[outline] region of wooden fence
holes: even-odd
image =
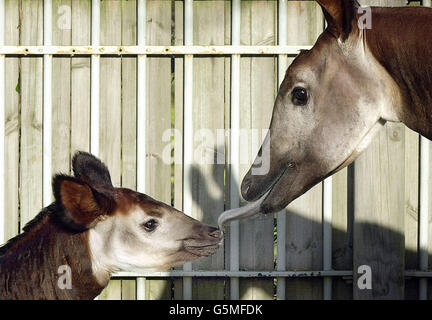
[[[203,160],[218,155],[227,160],[246,153],[252,161],[261,143],[261,139],[252,140],[250,130],[246,144],[228,135],[219,141],[191,141],[192,133],[205,129],[215,133],[220,129],[264,129],[268,127],[275,98],[285,68],[294,57],[298,48],[311,46],[324,28],[322,11],[314,1],[134,0],[0,0],[0,11],[4,10],[4,45],[0,54],[0,74],[4,65],[5,80],[0,89],[4,89],[4,186],[4,239],[11,238],[51,200],[48,183],[52,172],[71,172],[70,160],[76,149],[95,152],[108,165],[115,185],[140,190],[209,224],[216,224],[219,213],[238,203],[238,185],[250,164],[207,164],[203,161],[168,164],[163,161],[163,154],[171,140],[174,158],[187,159],[199,144],[204,151],[199,156]],[[378,299],[401,298],[412,299],[425,298],[425,279],[432,276],[425,267],[419,267],[419,193],[420,137],[400,124],[388,124],[364,154],[352,165],[323,184],[318,185],[287,208],[286,213],[261,217],[233,225],[226,236],[225,248],[214,255],[168,273],[140,275],[120,274],[112,280],[98,299],[276,299]],[[373,270],[373,290],[359,290],[357,268],[368,264]],[[364,5],[405,5],[405,0],[360,1]],[[179,131],[180,135],[166,138],[167,130]],[[112,54],[83,46],[111,49]],[[57,46],[68,47],[68,52],[55,51]],[[324,204],[325,194],[331,191],[330,202]],[[325,241],[330,254],[326,262]]]

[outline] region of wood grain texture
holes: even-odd
[[[287,207],[286,246],[286,265],[288,270],[321,270],[322,266],[322,185],[319,184]],[[288,3],[288,19],[290,25],[298,27],[288,31],[288,44],[313,44],[322,31],[323,23],[321,9],[313,2],[303,2],[296,1]],[[286,295],[287,299],[322,299],[322,279],[288,279],[286,285]]]
[[[195,160],[193,164],[192,179],[194,188],[192,194],[194,202],[191,215],[207,224],[216,225],[218,216],[224,209],[224,182],[225,168],[224,164],[211,164],[218,154],[224,154],[225,150],[224,143],[196,137],[194,142]],[[224,129],[225,119],[225,96],[225,62],[223,57],[211,58],[194,58],[193,75],[194,79],[193,90],[193,108],[194,136],[200,129],[209,130],[215,137],[218,129]],[[224,45],[225,11],[226,1],[195,1],[194,6],[194,45]],[[193,279],[193,299],[224,299],[224,286],[223,281],[203,279]],[[193,268],[203,270],[217,270],[223,268],[224,264],[223,252],[219,251],[212,256],[204,259],[200,259],[193,263]]]
[[[361,265],[367,265],[371,267],[373,276],[372,290],[359,290],[357,285],[358,273],[354,272],[354,299],[404,299],[404,279],[403,274],[405,265],[404,252],[405,243],[404,238],[405,189],[404,185],[405,177],[405,130],[403,125],[389,123],[364,153],[355,163],[354,170],[355,179],[354,184],[354,271]],[[392,6],[405,5],[405,1],[361,1],[365,5],[388,5]]]
[[[73,58],[71,62],[71,126],[70,130],[71,140],[71,153],[73,154],[78,150],[89,151],[90,147],[90,58]],[[71,36],[73,45],[89,45],[91,42],[90,32],[91,26],[91,3],[87,0],[75,0],[71,2],[72,26],[72,32]]]
[[[161,58],[155,57],[147,59],[147,133],[146,137],[147,149],[147,170],[146,193],[158,200],[171,205],[171,168],[170,164],[166,163],[163,158],[163,152],[167,144],[162,138],[165,131],[171,129],[171,109],[172,105],[171,94],[171,57],[165,57]],[[147,44],[152,45],[171,45],[171,1],[159,1],[161,2],[148,1],[147,8]],[[171,299],[171,280],[156,279],[158,280],[146,280],[148,299]]]
[[[42,117],[42,100],[43,58],[38,57],[34,58],[21,58],[21,148],[20,171],[20,225],[21,229],[30,220],[41,210],[42,206]],[[22,0],[21,5],[21,9],[20,40],[22,45],[42,45],[43,41],[43,0]]]
[[[121,81],[122,85],[121,94],[121,102],[122,108],[121,113],[121,159],[122,163],[121,174],[121,183],[122,187],[128,188],[136,190],[136,150],[137,118],[136,120],[137,100],[136,88],[137,78],[137,57],[123,57],[121,60]],[[137,1],[122,1],[122,39],[121,41],[122,45],[136,45],[137,27]],[[133,278],[126,280],[122,280],[121,291],[122,300],[136,300],[136,282]]]
[[[20,81],[20,58],[6,58],[5,67],[5,148],[5,186],[5,199],[8,199],[5,203],[5,239],[9,239],[19,233],[19,214],[20,201],[19,197],[20,153],[21,112],[21,107],[20,94],[21,90]],[[20,3],[15,0],[5,1],[5,43],[9,45],[19,45],[19,35],[20,31],[18,27],[20,23],[19,18],[19,9]]]
[[[52,172],[55,173],[59,172],[70,173],[70,163],[71,157],[70,150],[71,134],[70,136],[71,118],[71,57],[53,57],[52,68],[52,136],[54,137],[52,140]],[[68,11],[63,12],[62,9],[71,8],[71,0],[55,0],[52,4],[52,40],[54,45],[71,45],[71,23],[69,27],[66,23],[61,23],[64,15],[70,19]]]
[[[240,128],[245,130],[245,136],[240,137],[240,155],[248,155],[249,163],[244,163],[240,168],[240,178],[245,175],[259,150],[263,137],[263,131],[269,127],[273,106],[277,91],[277,59],[272,57],[241,58],[240,81]],[[240,223],[240,270],[274,270],[274,215],[268,215]],[[274,45],[276,37],[276,28],[277,6],[276,2],[262,1],[241,1],[241,45]],[[240,279],[240,299],[273,299],[274,293],[273,279]],[[238,184],[242,183],[239,179]]]
[[[121,125],[122,106],[121,95],[121,58],[101,58],[100,65],[100,148],[100,158],[109,168],[113,184],[116,186],[121,186],[121,134],[122,130]],[[122,1],[108,0],[101,2],[101,36],[100,34],[101,45],[113,45],[121,43],[122,9],[121,11]],[[111,280],[109,286],[100,294],[100,299],[121,299],[121,280]]]

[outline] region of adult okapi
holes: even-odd
[[[204,225],[180,212],[143,194],[128,189],[116,188],[112,185],[109,171],[102,162],[89,154],[80,152],[73,157],[74,177],[58,174],[53,180],[55,202],[43,210],[24,228],[24,232],[11,240],[0,249],[0,299],[92,299],[98,295],[107,284],[113,271],[137,271],[145,269],[166,269],[214,253],[218,248],[221,241],[221,232],[215,228]],[[70,287],[65,286],[60,277],[68,267],[70,271]]]
[[[387,121],[402,122],[410,128],[428,138],[432,139],[432,41],[429,41],[432,34],[432,9],[423,7],[383,8],[371,7],[372,29],[363,28],[358,22],[363,15],[357,0],[317,0],[323,10],[328,25],[311,50],[302,52],[289,67],[276,99],[269,134],[264,141],[260,151],[269,150],[269,157],[262,159],[270,162],[268,174],[254,175],[254,167],[262,165],[260,156],[242,181],[241,192],[245,200],[255,202],[242,209],[225,212],[219,219],[220,225],[232,220],[259,213],[277,212],[321,181],[352,163],[369,144],[373,137]]]

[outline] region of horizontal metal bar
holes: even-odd
[[[335,277],[352,278],[354,272],[350,270],[338,270],[316,271],[230,271],[226,270],[216,271],[193,271],[173,270],[171,271],[151,271],[139,273],[135,272],[120,272],[113,275],[112,278],[134,278],[138,277],[155,278],[167,278],[171,277],[175,278],[188,277],[215,277],[228,278],[232,277],[247,278],[301,278],[324,277]],[[404,275],[405,277],[426,278],[432,278],[432,271],[406,270]]]
[[[352,276],[352,271],[337,271],[335,270],[327,271],[253,271],[192,271],[172,270],[174,271],[168,271],[162,272],[152,271],[140,273],[128,272],[120,272],[113,275],[114,278],[156,277],[156,278],[160,277],[164,278],[169,277],[221,277],[228,278],[232,277],[247,278],[266,278],[280,277],[287,278],[294,277],[292,278],[301,277],[331,277],[338,276],[342,277],[347,276]]]
[[[302,50],[306,50],[312,48],[309,46],[0,46],[0,55],[79,55],[278,55],[282,54],[291,55],[296,55]]]

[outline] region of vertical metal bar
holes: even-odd
[[[146,84],[147,76],[146,71],[147,59],[146,55],[138,55],[137,60],[137,66],[138,70],[137,75],[137,191],[144,193],[146,189],[146,139],[147,117],[146,98],[147,100]],[[138,46],[146,46],[146,0],[139,0],[138,3],[137,26],[138,42]],[[136,285],[137,295],[137,300],[145,300],[146,296],[146,278],[142,277],[138,277]]]
[[[327,271],[332,269],[332,176],[323,181],[323,270]],[[332,277],[324,277],[324,295],[323,293],[324,300],[332,300]]]
[[[91,120],[90,129],[90,152],[97,156],[99,155],[99,126],[100,94],[100,55],[92,55],[91,60],[91,105],[90,116]],[[91,39],[93,48],[100,45],[100,0],[92,0],[92,11],[91,34]]]
[[[277,271],[286,271],[286,212],[283,210],[277,214],[277,254],[276,265]],[[278,45],[287,45],[287,13],[288,9],[287,4],[287,0],[279,0],[278,15]],[[281,85],[288,65],[288,59],[287,55],[278,55],[278,84]],[[285,300],[286,296],[286,278],[277,278],[277,290],[276,294],[277,300]]]
[[[184,130],[183,155],[184,153],[183,170],[184,187],[183,198],[183,209],[186,214],[191,214],[193,205],[192,200],[192,175],[191,168],[193,161],[193,55],[185,55],[184,62]],[[184,45],[193,45],[193,0],[184,0]],[[183,300],[192,300],[192,277],[183,277]],[[189,262],[184,265],[184,271],[192,271],[192,263]]]
[[[419,225],[419,267],[421,271],[428,271],[429,238],[429,234],[428,230],[429,226],[429,193],[430,187],[429,183],[430,169],[430,141],[424,137],[420,137],[420,195],[419,204],[420,208]],[[428,278],[420,278],[419,283],[419,300],[427,300],[428,290]],[[423,0],[423,6],[431,7],[431,0]]]
[[[0,55],[0,244],[4,244],[5,240],[5,55]],[[0,0],[0,46],[5,45],[5,0]]]
[[[51,203],[52,197],[51,187],[52,169],[52,155],[51,157],[52,149],[52,55],[44,55],[43,84],[43,164],[43,181],[42,185],[43,191],[43,205],[47,206]],[[44,0],[44,46],[52,46],[52,0]]]
[[[231,64],[231,123],[230,146],[230,165],[231,169],[230,188],[230,198],[231,208],[238,208],[240,204],[239,191],[239,187],[238,182],[240,178],[239,173],[239,169],[240,157],[239,153],[240,141],[240,55],[232,55]],[[238,220],[230,223],[230,271],[239,271],[239,258],[240,244],[239,233],[240,233]],[[240,0],[232,0],[232,45],[236,46],[240,45],[240,33],[241,15]],[[239,300],[239,277],[232,277],[230,280],[230,296],[231,300]]]

